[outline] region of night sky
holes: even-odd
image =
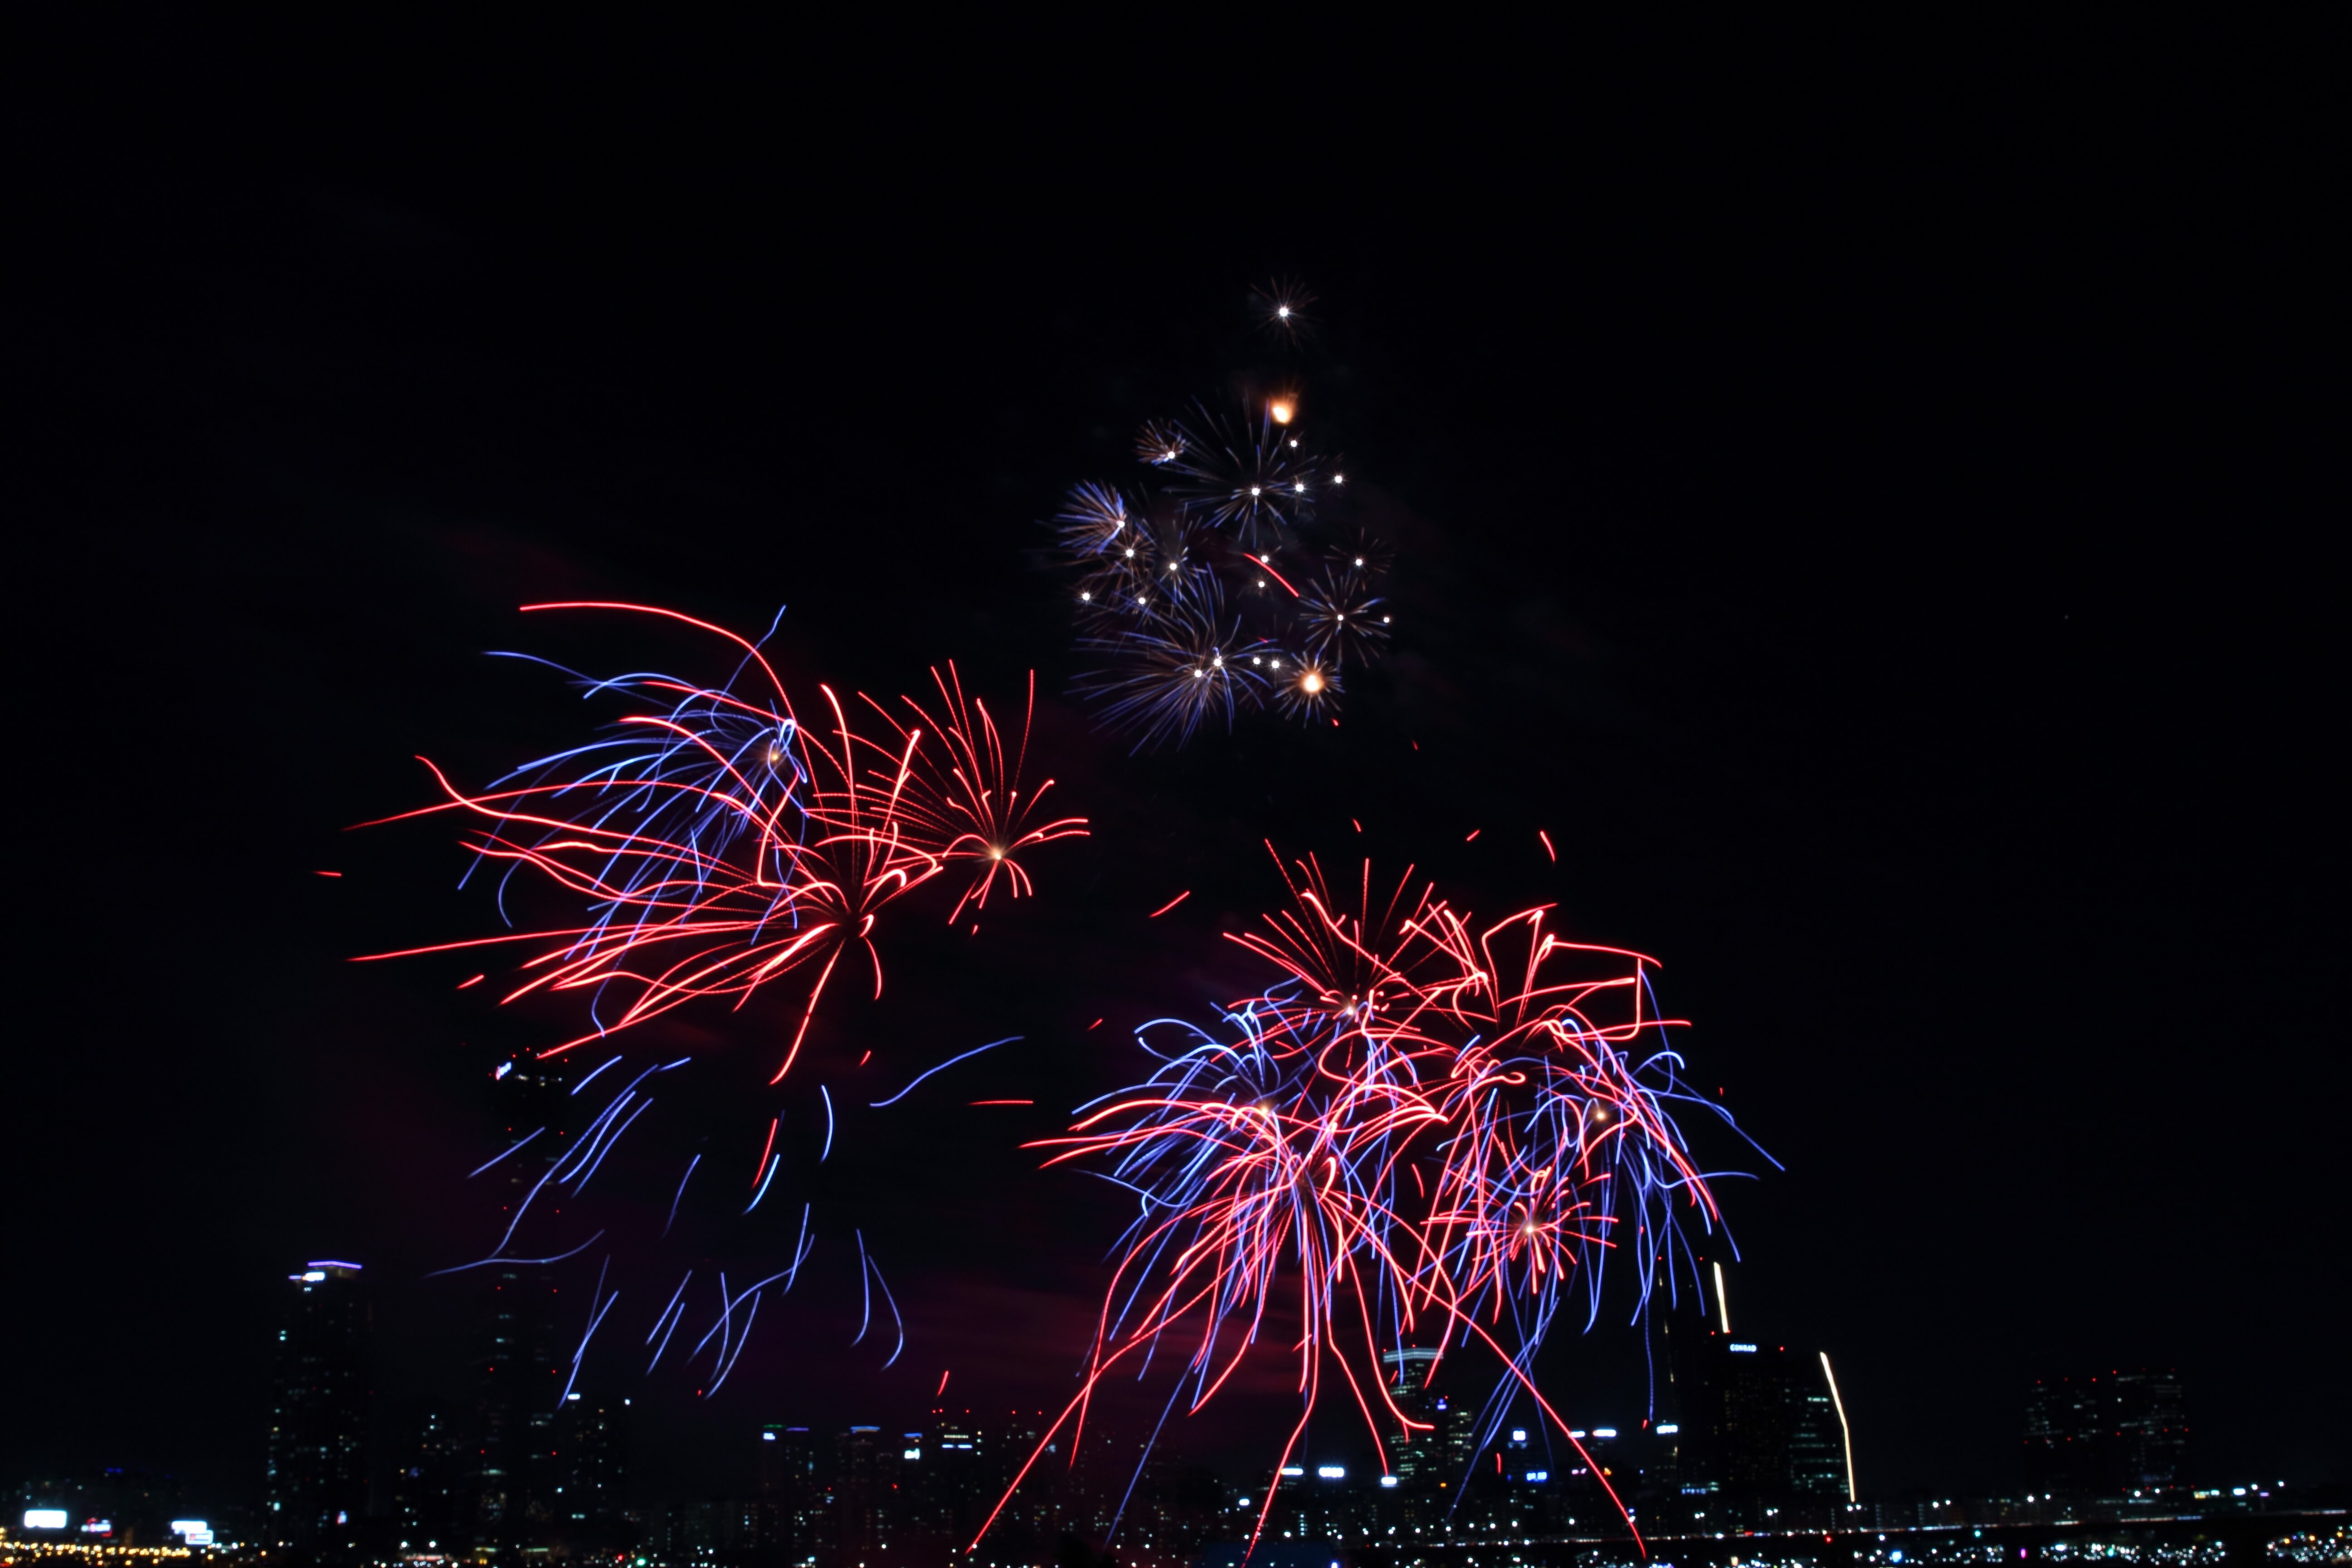
[[[860,1103],[982,1040],[1027,1040],[845,1131],[815,1194],[887,1258],[910,1339],[898,1368],[855,1351],[855,1272],[816,1269],[713,1401],[614,1361],[593,1374],[636,1399],[646,1488],[711,1490],[755,1422],[914,1418],[946,1369],[957,1409],[1058,1405],[1125,1203],[1016,1146],[1139,1068],[1122,1026],[1243,994],[1265,975],[1220,937],[1281,896],[1262,844],[1423,871],[1482,912],[1547,900],[1576,935],[1656,954],[1693,1069],[1784,1169],[1727,1184],[1742,1331],[1837,1359],[1865,1495],[2009,1488],[2032,1376],[2172,1365],[2188,1384],[2196,1476],[2343,1479],[2352,1391],[2339,1303],[2342,1066],[2341,645],[2341,387],[2323,375],[2323,118],[2292,37],[2052,42],[1985,74],[1890,38],[1881,69],[1752,80],[1725,38],[1478,89],[1433,63],[1293,90],[1104,73],[839,75],[813,43],[203,32],[129,15],[46,35],[58,68],[13,114],[36,173],[12,308],[16,878],[2,1481],[118,1463],[177,1470],[229,1497],[257,1490],[271,1316],[289,1267],[320,1256],[364,1260],[376,1299],[385,1418],[459,1392],[464,1287],[425,1279],[495,1235],[465,1172],[500,1146],[487,1069],[562,1021],[497,1013],[451,961],[354,967],[351,955],[489,931],[446,830],[345,828],[432,799],[420,752],[472,784],[583,733],[561,682],[483,651],[521,647],[594,668],[724,673],[693,640],[637,625],[517,616],[534,599],[630,598],[755,631],[787,605],[774,647],[795,679],[894,694],[947,658],[986,693],[1039,679],[1036,754],[1095,834],[1034,858],[1041,896],[965,937],[905,919],[881,1005],[845,1005],[811,1048]],[[1066,696],[1078,665],[1041,521],[1076,479],[1128,478],[1133,428],[1262,362],[1248,290],[1280,276],[1319,296],[1305,398],[1398,546],[1396,654],[1328,731],[1258,722],[1133,757]],[[1557,1348],[1546,1373],[1572,1419],[1638,1421],[1640,1343],[1618,1329]],[[1180,1441],[1234,1468],[1286,1403],[1270,1375]],[[695,1049],[748,1063],[773,1045],[776,1010],[681,1024]],[[621,1261],[630,1307],[698,1256],[692,1237]],[[712,1145],[732,1160],[743,1106],[711,1105]],[[790,1235],[735,1230],[734,1257],[788,1254]]]

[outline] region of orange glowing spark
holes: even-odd
[[[1293,400],[1285,397],[1273,400],[1268,406],[1269,416],[1276,425],[1287,426],[1295,416],[1296,405]]]

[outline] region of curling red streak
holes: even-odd
[[[1300,596],[1297,590],[1280,575],[1264,556],[1249,556],[1262,568],[1295,597]]]
[[[1106,1019],[1099,1017],[1087,1026],[1087,1032],[1091,1032],[1095,1028],[1098,1027]]]
[[[1173,909],[1189,898],[1191,890],[1187,889],[1167,903],[1147,916],[1147,919],[1155,919]]]
[[[1477,829],[1471,832],[1466,837],[1465,841],[1465,843],[1474,841],[1479,836],[1483,829]]]
[[[935,1392],[935,1399],[942,1397],[951,1373],[944,1370],[938,1388]]]
[[[1538,837],[1542,843],[1549,858],[1555,863],[1557,862],[1557,854],[1547,832],[1539,829]]]
[[[486,978],[486,974],[478,974],[460,984],[456,989],[462,990],[479,984]]]
[[[1035,1103],[1034,1100],[1019,1099],[980,1100],[970,1103],[973,1106],[1030,1106]]]
[[[343,875],[340,871],[329,870],[318,870],[313,873],[321,878],[339,879]]]
[[[772,1150],[781,1118],[772,1119],[772,1125],[761,1154],[755,1164],[752,1181],[755,1187],[766,1167],[769,1157]]]

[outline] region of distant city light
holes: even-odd
[[[1526,1429],[1512,1429],[1509,1439],[1516,1444],[1522,1444],[1528,1441],[1528,1433]]]
[[[215,1536],[206,1521],[199,1520],[183,1520],[171,1521],[168,1528],[172,1533],[182,1537],[188,1546],[210,1546],[215,1544]]]
[[[299,1278],[302,1282],[318,1282],[322,1281],[327,1278],[323,1271],[313,1268],[303,1273]]]
[[[1679,1431],[1678,1424],[1663,1424],[1656,1427],[1656,1432],[1660,1435],[1676,1435]]]
[[[1323,1465],[1318,1467],[1317,1471],[1318,1478],[1329,1480],[1345,1479],[1346,1472],[1344,1466],[1335,1465]]]
[[[1540,1483],[1548,1481],[1549,1478],[1549,1472],[1546,1470],[1530,1470],[1526,1473],[1526,1480],[1530,1483]]]
[[[1601,1439],[1614,1439],[1618,1435],[1617,1429],[1612,1428],[1595,1428],[1592,1433],[1594,1437]]]
[[[23,1515],[23,1528],[29,1530],[61,1530],[67,1527],[68,1516],[65,1510],[58,1509],[26,1509]]]
[[[911,1447],[902,1450],[902,1461],[919,1461],[921,1457],[921,1449],[918,1447]]]
[[[84,1522],[80,1527],[81,1532],[90,1534],[107,1534],[111,1532],[112,1527],[110,1520],[93,1519]]]
[[[1245,1495],[1237,1499],[1237,1507],[1245,1508],[1251,1506],[1253,1500]]]
[[[1729,1352],[1736,1353],[1754,1353],[1757,1350],[1757,1345],[1752,1343],[1730,1343],[1728,1347]]]
[[[1299,1466],[1286,1466],[1281,1468],[1279,1472],[1281,1476],[1287,1478],[1304,1477],[1305,1472],[1304,1468]]]
[[[362,1266],[352,1261],[331,1260],[314,1260],[306,1264],[306,1268],[316,1269],[337,1268],[358,1271],[362,1270]]]
[[[1380,1487],[1391,1489],[1400,1486],[1400,1479],[1393,1475],[1384,1475],[1379,1479]]]
[[[1568,1436],[1573,1440],[1582,1440],[1590,1435],[1585,1429],[1572,1429]]]
[[[776,1440],[774,1432],[762,1432],[761,1436],[762,1441],[772,1442]]]

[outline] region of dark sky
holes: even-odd
[[[814,1048],[882,1090],[971,1043],[1024,1034],[975,1084],[856,1121],[815,1194],[887,1257],[912,1342],[887,1376],[853,1352],[855,1272],[818,1273],[715,1401],[666,1379],[641,1386],[652,1486],[695,1486],[754,1421],[912,1416],[945,1368],[982,1408],[1056,1399],[1120,1205],[1014,1146],[1136,1065],[1115,1026],[1236,994],[1262,978],[1218,938],[1279,894],[1259,841],[1424,868],[1480,910],[1551,899],[1578,934],[1655,953],[1694,1067],[1786,1169],[1729,1188],[1743,1326],[1839,1361],[1866,1491],[2006,1487],[2032,1375],[2167,1364],[2188,1380],[2200,1474],[2343,1478],[2351,1387],[2336,1302],[2342,990],[2340,598],[2341,428],[2322,419],[2320,116],[2298,38],[2046,39],[1977,57],[1891,38],[1761,84],[1726,38],[1490,84],[1424,63],[1292,91],[1093,74],[850,70],[793,40],[207,33],[129,15],[46,34],[47,81],[13,115],[36,172],[7,356],[29,395],[12,479],[19,903],[6,1174],[11,1364],[0,1479],[118,1463],[178,1469],[228,1495],[257,1484],[269,1316],[287,1267],[322,1255],[369,1262],[392,1415],[452,1389],[461,1288],[422,1276],[479,1251],[486,1212],[457,1177],[499,1146],[486,1064],[561,1023],[496,1016],[441,963],[355,969],[350,954],[487,930],[445,836],[344,826],[428,800],[419,752],[473,782],[580,733],[581,713],[552,680],[478,656],[518,646],[608,668],[714,668],[688,640],[618,624],[523,625],[530,599],[627,597],[779,635],[794,679],[893,693],[946,658],[993,693],[1039,672],[1041,752],[1096,836],[1036,861],[1042,898],[965,942],[910,922],[882,1006],[846,1007]],[[1306,389],[1400,542],[1398,658],[1328,734],[1255,727],[1132,759],[1062,699],[1076,665],[1038,523],[1074,479],[1123,477],[1131,429],[1252,363],[1247,289],[1279,274],[1321,296]],[[1634,1418],[1630,1337],[1602,1333],[1555,1358],[1571,1415]],[[631,1303],[703,1254],[646,1244],[622,1262]],[[756,1055],[778,1023],[693,1019],[698,1047]],[[738,1230],[719,1244],[748,1264],[791,1238]],[[1202,1452],[1281,1402],[1250,1391]],[[982,1092],[1041,1100],[1036,1112],[966,1110]],[[726,1151],[742,1104],[706,1108]]]

